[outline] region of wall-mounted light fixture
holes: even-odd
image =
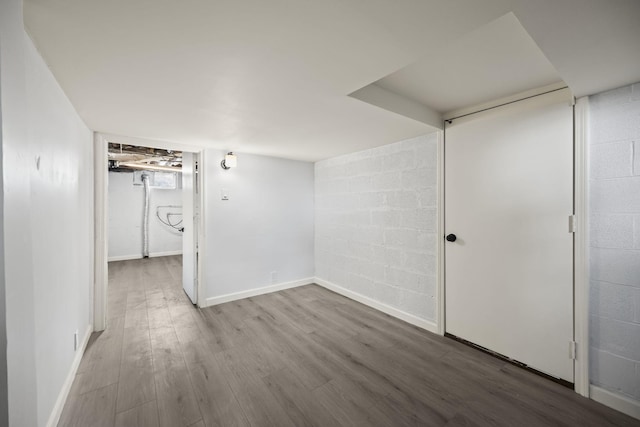
[[[226,170],[237,166],[237,157],[232,152],[228,152],[225,156],[223,160],[221,162],[221,167]]]

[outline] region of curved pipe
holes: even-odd
[[[149,236],[149,215],[150,195],[149,176],[146,174],[142,174],[142,179],[144,187],[144,205],[143,228],[143,258],[149,258],[149,244],[148,240]]]

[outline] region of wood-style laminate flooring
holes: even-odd
[[[197,310],[181,290],[181,256],[109,263],[109,327],[103,332],[93,334],[83,358],[60,421],[59,426],[169,426],[485,426],[639,426],[636,420],[580,396],[571,390],[457,342],[424,331],[315,285],[310,285]]]

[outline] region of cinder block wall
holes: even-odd
[[[425,320],[435,321],[436,266],[437,140],[436,134],[430,134],[377,148],[325,160],[315,163],[315,261],[317,277]]]
[[[636,400],[640,400],[640,83],[590,97],[589,177],[590,215],[590,293],[591,298],[590,311],[590,366],[591,382],[598,386]]]

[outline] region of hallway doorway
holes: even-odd
[[[109,289],[110,271],[113,262],[137,260],[145,261],[178,256],[181,264],[171,263],[178,269],[165,279],[178,279],[191,304],[198,305],[200,278],[202,274],[199,258],[198,242],[202,234],[201,217],[202,177],[199,151],[190,147],[181,147],[160,142],[108,136],[97,134],[95,141],[95,167],[96,171],[95,202],[96,234],[95,258],[94,331],[104,330],[113,316],[108,312],[112,305],[108,299],[113,296]],[[183,159],[187,163],[183,171]],[[154,263],[149,262],[150,269]]]

